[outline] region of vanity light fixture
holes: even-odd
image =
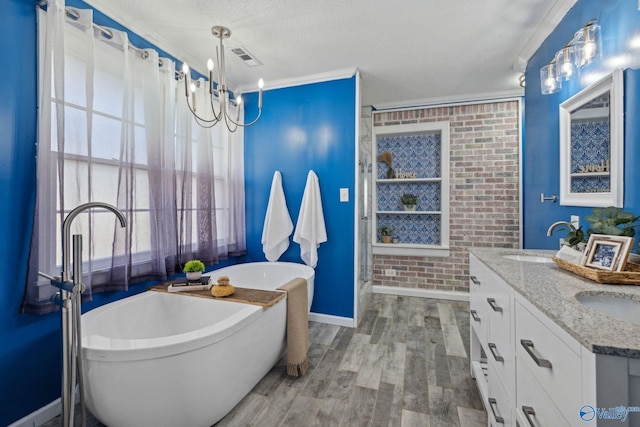
[[[562,48],[556,53],[549,63],[541,68],[540,73],[542,94],[552,94],[561,90],[563,80],[569,80],[575,76],[580,69],[591,63],[593,59],[600,55],[600,26],[596,24],[596,19],[591,19],[580,29],[576,31],[572,39]],[[555,82],[551,81],[555,78]]]
[[[219,44],[216,48],[217,65],[217,85],[214,85],[214,61],[210,58],[207,63],[208,75],[207,87],[209,100],[208,105],[203,109],[207,110],[205,114],[197,113],[196,96],[197,82],[191,82],[188,63],[183,63],[181,76],[185,81],[185,95],[187,104],[196,121],[201,127],[210,128],[223,121],[230,132],[235,132],[239,127],[245,127],[255,124],[261,116],[262,108],[262,93],[264,85],[263,78],[258,81],[259,94],[258,103],[258,113],[254,120],[248,123],[240,123],[239,112],[242,101],[241,94],[237,94],[234,98],[229,97],[231,93],[226,85],[225,61],[223,40],[230,37],[231,32],[228,28],[221,26],[214,26],[211,30],[213,36],[219,39]],[[236,118],[232,118],[229,109],[230,104],[237,107]],[[214,106],[214,98],[219,101],[219,109],[217,113]]]

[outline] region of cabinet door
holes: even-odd
[[[523,427],[537,427],[552,426],[556,427],[569,426],[569,424],[545,392],[538,383],[527,367],[523,365],[518,367],[517,376],[517,406],[516,410],[518,422]]]
[[[585,403],[581,401],[582,391],[581,358],[563,341],[570,339],[568,336],[561,339],[547,328],[544,323],[518,302],[516,302],[516,352],[518,360],[518,371],[524,366],[528,369],[544,391],[550,398],[566,419],[574,419],[580,408]],[[541,319],[549,321],[543,314],[536,312]]]

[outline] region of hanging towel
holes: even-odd
[[[318,260],[317,249],[321,243],[326,242],[327,238],[321,198],[318,177],[313,171],[309,171],[297,222],[293,240],[301,246],[301,258],[310,267],[315,268]]]
[[[293,224],[287,208],[283,190],[281,173],[277,170],[274,174],[263,228],[262,239],[263,250],[268,261],[277,261],[281,255],[285,252],[289,245],[289,237],[293,230]]]
[[[287,374],[291,376],[297,377],[305,374],[308,368],[308,351],[309,347],[308,340],[308,304],[307,281],[302,278],[295,278],[277,289],[287,291],[287,317],[286,321],[287,361]]]

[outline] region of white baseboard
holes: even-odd
[[[47,422],[61,414],[61,399],[59,398],[54,401],[28,415],[8,426],[9,427],[37,427]]]
[[[311,321],[328,324],[340,326],[351,327],[351,328],[356,327],[354,323],[354,318],[349,318],[331,315],[317,313],[313,313],[309,313],[309,320]]]
[[[426,289],[413,288],[393,287],[388,286],[374,285],[373,290],[374,293],[387,294],[404,296],[439,299],[469,302],[469,293]]]

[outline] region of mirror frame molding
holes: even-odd
[[[616,69],[605,77],[561,103],[559,107],[560,149],[560,205],[572,206],[603,207],[611,206],[623,207],[624,191],[624,108],[623,100],[624,94],[624,81],[622,69]],[[576,193],[570,191],[571,185],[571,113],[578,109],[593,99],[607,92],[610,92],[609,116],[610,120],[610,191],[599,193]]]

